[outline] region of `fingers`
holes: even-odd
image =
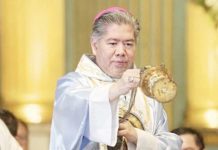
[[[120,136],[124,136],[126,133],[127,135],[128,129],[127,121],[124,122],[119,124],[118,135]]]
[[[131,124],[129,121],[126,121],[119,124],[118,136],[124,136],[127,140],[128,141],[135,143],[137,142],[137,134],[135,129]]]
[[[126,94],[131,90],[137,87],[138,87],[140,80],[140,69],[129,69],[125,71],[122,76],[121,79],[120,79],[112,85],[109,91],[109,97],[110,101],[116,100],[120,95]]]
[[[124,72],[122,77],[123,79],[126,83],[127,85],[128,83],[130,87],[137,87],[139,82],[140,82],[140,70],[138,69],[129,69]]]
[[[127,79],[128,83],[129,82],[133,81],[133,79],[140,78],[140,69],[130,69],[126,70],[123,74],[123,77]]]
[[[137,87],[140,81],[140,78],[138,77],[132,76],[128,76],[127,79],[127,84],[131,85],[129,86],[132,87]]]
[[[119,131],[117,132],[124,133],[125,133],[129,131],[133,128],[134,128],[130,122],[129,121],[125,121],[119,124],[119,130],[118,128]]]

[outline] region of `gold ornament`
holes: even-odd
[[[146,66],[144,67],[141,72],[141,77],[140,86],[145,95],[146,95],[153,98],[162,103],[164,103],[169,102],[175,98],[177,89],[176,83],[173,81],[171,77],[168,73],[164,65],[161,65],[156,67]]]

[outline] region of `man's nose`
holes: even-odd
[[[118,44],[118,46],[116,48],[116,55],[125,55],[125,45],[122,43]]]

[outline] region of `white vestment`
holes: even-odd
[[[22,150],[22,149],[16,140],[11,134],[9,130],[3,121],[0,118],[0,150]]]
[[[105,145],[115,146],[117,139],[117,134],[119,123],[119,119],[120,109],[125,110],[128,108],[130,97],[130,93],[120,96],[119,100],[109,102],[109,89],[113,82],[116,82],[112,78],[105,74],[94,62],[94,56],[90,55],[83,55],[77,67],[75,72],[72,72],[66,75],[59,80],[57,85],[51,129],[50,150],[97,150],[106,148]],[[138,140],[136,145],[128,142],[128,150],[179,150],[181,145],[181,141],[179,137],[172,133],[168,132],[167,121],[167,116],[161,104],[155,100],[144,95],[139,88],[137,89],[135,104],[132,109],[132,113],[139,119],[144,129],[137,129]]]

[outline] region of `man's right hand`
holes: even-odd
[[[140,79],[140,69],[129,69],[125,71],[120,79],[111,86],[109,93],[109,97],[110,101],[112,101],[116,99],[121,95],[125,95],[126,94],[131,90],[135,88],[139,85]]]

